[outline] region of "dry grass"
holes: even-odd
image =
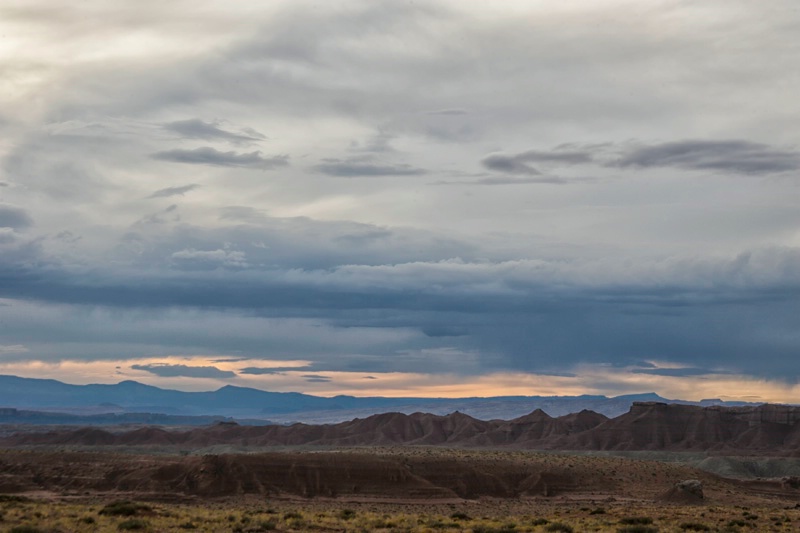
[[[590,502],[576,502],[537,500],[482,500],[469,502],[417,504],[366,502],[339,502],[331,500],[273,501],[245,498],[187,503],[120,502],[96,497],[82,499],[49,497],[24,499],[0,499],[0,530],[17,533],[50,532],[188,531],[207,532],[315,531],[322,532],[406,532],[411,533],[469,531],[474,533],[561,532],[653,532],[718,531],[738,532],[769,531],[796,531],[800,523],[800,509],[785,505],[745,508],[738,506],[663,506],[641,501],[603,502],[605,513],[597,513]],[[119,514],[108,509],[123,509]]]

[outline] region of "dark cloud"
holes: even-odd
[[[658,376],[679,377],[687,377],[707,375],[728,375],[733,373],[729,371],[714,370],[705,368],[685,367],[687,368],[665,368],[643,369],[635,369],[631,370],[632,373],[654,375]]]
[[[273,368],[265,367],[244,367],[246,368],[239,369],[237,373],[244,375],[280,375],[284,373]]]
[[[332,378],[326,376],[309,374],[301,376],[306,382],[313,383],[327,383],[332,381]]]
[[[259,375],[277,375],[292,371],[308,371],[310,367],[309,366],[295,367],[290,367],[249,367],[243,368],[238,371],[240,374]]]
[[[230,358],[212,359],[211,362],[216,363],[235,362],[239,362],[247,360],[249,360],[250,359],[245,357],[241,357],[239,358]]]
[[[228,131],[220,128],[218,122],[205,122],[199,119],[188,119],[169,123],[162,125],[165,129],[177,133],[186,138],[192,139],[213,140],[224,140],[236,144],[244,144],[264,140],[266,137],[254,130],[248,128],[245,134]]]
[[[521,174],[538,175],[542,173],[535,168],[527,164],[527,161],[516,156],[500,154],[492,154],[481,160],[481,164],[487,169],[499,172],[515,174]]]
[[[236,376],[235,372],[221,370],[216,367],[210,366],[192,366],[176,364],[148,364],[146,365],[132,365],[131,369],[145,371],[161,377],[179,377],[202,378],[232,378]]]
[[[148,196],[149,199],[160,198],[175,196],[181,196],[188,192],[196,189],[201,186],[197,184],[189,184],[189,185],[170,187],[158,190]]]
[[[729,172],[741,174],[770,174],[800,169],[800,152],[793,150],[782,150],[764,144],[741,140],[722,140],[718,141],[700,140],[687,140],[657,144],[637,146],[627,150],[617,161],[611,163],[612,166],[625,167],[675,167],[696,170],[708,170]]]
[[[314,166],[315,170],[324,174],[337,177],[361,177],[384,176],[409,176],[422,175],[426,174],[426,170],[407,164],[380,164],[365,162],[354,160],[345,160],[331,159]]]
[[[260,150],[248,153],[239,153],[234,151],[222,152],[210,147],[201,147],[191,150],[179,149],[157,152],[151,155],[154,159],[173,162],[192,164],[198,164],[214,166],[264,169],[268,170],[288,165],[289,155],[278,155],[267,158],[262,157]]]
[[[481,164],[487,169],[503,173],[537,175],[542,173],[536,168],[528,163],[538,163],[568,165],[582,164],[592,162],[593,156],[590,152],[571,150],[541,151],[531,150],[517,154],[490,154],[481,160]]]
[[[24,229],[32,226],[33,221],[27,211],[21,208],[9,205],[0,204],[0,228],[4,227],[16,230]]]

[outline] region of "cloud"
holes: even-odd
[[[229,220],[254,223],[263,223],[269,220],[268,215],[262,210],[247,206],[228,206],[220,208],[219,218],[222,220]]]
[[[25,346],[20,344],[14,345],[4,345],[0,344],[0,355],[29,353],[30,349]]]
[[[32,226],[33,221],[27,211],[21,208],[4,204],[0,204],[0,228],[10,228],[16,230],[24,229]]]
[[[245,253],[240,251],[218,249],[214,250],[205,250],[185,249],[172,253],[171,260],[182,268],[191,269],[201,269],[223,267],[229,267],[242,268],[248,266]]]
[[[147,197],[149,199],[170,197],[173,196],[181,196],[188,192],[196,189],[201,186],[197,184],[189,184],[182,186],[177,186],[164,188],[156,191]]]
[[[327,383],[332,381],[332,378],[327,376],[312,374],[309,374],[300,376],[307,382],[312,383]]]
[[[473,182],[458,182],[461,183],[472,183],[480,185],[514,185],[537,184],[568,184],[570,181],[560,177],[554,176],[542,176],[540,177],[523,178],[505,177],[492,177],[482,178]],[[451,184],[454,182],[446,182],[446,184]]]
[[[469,111],[465,109],[461,108],[446,108],[444,109],[428,111],[424,114],[431,115],[458,116],[459,115],[468,115]]]
[[[240,133],[236,133],[219,128],[219,122],[205,122],[199,119],[187,119],[163,124],[164,129],[177,133],[186,138],[192,139],[213,140],[217,139],[226,141],[236,144],[246,144],[259,141],[266,139],[265,136],[252,129],[247,129],[246,134]]]
[[[178,149],[157,152],[152,154],[152,158],[164,161],[225,167],[254,168],[268,170],[288,165],[289,155],[278,155],[267,158],[262,157],[260,150],[248,153],[239,153],[234,151],[222,152],[210,147],[201,147],[192,150]]]
[[[213,366],[191,366],[179,364],[149,364],[143,365],[135,364],[130,367],[135,370],[145,371],[161,377],[178,377],[201,378],[210,378],[223,379],[236,377],[235,373],[231,371],[225,371]]]
[[[586,151],[558,150],[550,152],[532,150],[515,154],[504,154],[500,153],[488,155],[481,160],[481,164],[486,168],[494,171],[512,174],[522,174],[537,175],[542,173],[536,168],[528,163],[551,163],[563,165],[573,165],[589,163],[593,160],[592,154]]]
[[[324,174],[337,177],[407,176],[426,175],[426,170],[405,163],[395,164],[379,164],[349,160],[331,159],[314,166],[315,170]]]
[[[685,377],[711,375],[731,375],[733,372],[722,370],[716,370],[704,368],[687,367],[683,368],[666,368],[644,369],[632,369],[631,372],[637,374],[645,374],[658,376],[681,377]]]
[[[637,146],[626,150],[621,157],[610,165],[621,167],[674,167],[695,170],[707,170],[729,172],[741,174],[770,174],[796,170],[800,169],[800,152],[793,150],[784,150],[775,148],[768,145],[744,140],[687,140]]]
[[[284,373],[274,368],[264,367],[247,367],[238,370],[238,373],[244,375],[280,375]]]

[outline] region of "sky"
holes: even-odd
[[[181,390],[213,390],[226,384],[325,395],[444,396],[618,394],[651,391],[681,399],[719,398],[800,403],[800,39],[800,6],[793,0],[400,1],[110,1],[0,0],[0,374],[59,379],[71,383],[113,383],[128,379]]]

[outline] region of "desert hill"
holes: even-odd
[[[507,447],[517,449],[563,450],[610,450],[711,451],[723,453],[759,453],[779,455],[797,455],[800,450],[800,407],[767,404],[754,407],[702,407],[649,402],[633,404],[628,413],[610,419],[600,414],[588,411],[553,418],[540,410],[512,420],[480,420],[458,412],[447,415],[386,413],[336,424],[312,425],[307,424],[255,426],[243,426],[233,423],[220,423],[213,426],[177,431],[148,427],[117,433],[94,428],[86,428],[34,433],[20,433],[0,440],[0,445],[8,447],[38,445],[172,446],[188,449],[225,445],[239,447],[304,446],[367,446],[412,445],[457,447]]]

